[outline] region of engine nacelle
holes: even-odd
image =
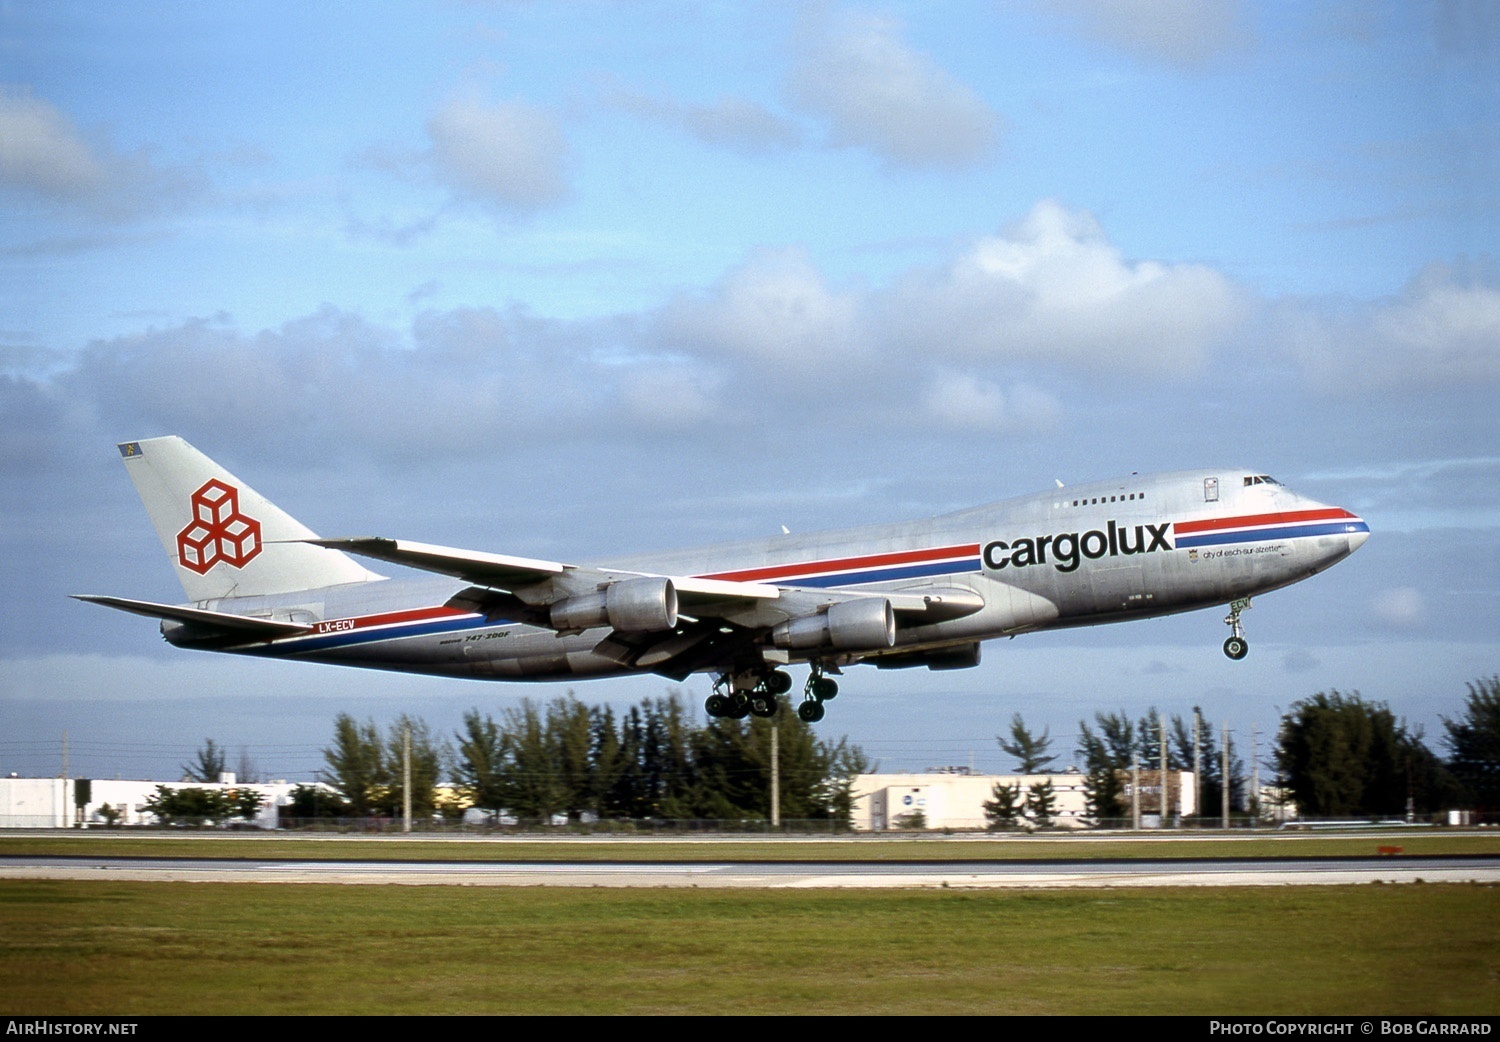
[[[882,598],[862,598],[833,603],[826,612],[792,619],[778,625],[772,631],[772,641],[777,647],[803,649],[830,646],[837,649],[854,651],[890,648],[895,645],[895,616],[889,601]]]
[[[674,586],[669,578],[648,576],[614,582],[598,592],[570,598],[551,606],[550,622],[557,630],[582,630],[605,625],[622,632],[652,632],[669,630],[676,626],[678,615],[678,597]]]

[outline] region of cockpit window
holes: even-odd
[[[1268,475],[1257,475],[1255,476],[1244,476],[1243,481],[1245,487],[1264,484],[1268,485],[1279,486],[1281,483]]]

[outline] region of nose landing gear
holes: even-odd
[[[1232,635],[1224,641],[1223,650],[1227,657],[1236,661],[1243,659],[1248,653],[1248,642],[1243,633],[1240,617],[1242,611],[1252,606],[1250,598],[1243,598],[1231,602],[1229,612],[1223,622],[1231,627]]]

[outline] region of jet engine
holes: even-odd
[[[826,612],[792,619],[776,626],[771,633],[773,643],[778,647],[802,649],[829,646],[843,650],[872,650],[892,647],[895,643],[895,616],[889,601],[882,598],[861,598],[833,603]]]
[[[652,632],[669,630],[676,626],[678,615],[678,596],[671,580],[664,577],[645,576],[617,581],[594,593],[572,597],[552,605],[550,612],[550,620],[554,628],[565,631],[582,630],[605,625],[622,632]]]

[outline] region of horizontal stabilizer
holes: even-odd
[[[116,597],[96,595],[72,595],[75,599],[98,604],[139,615],[218,629],[230,634],[265,640],[304,634],[312,631],[312,627],[287,622]]]

